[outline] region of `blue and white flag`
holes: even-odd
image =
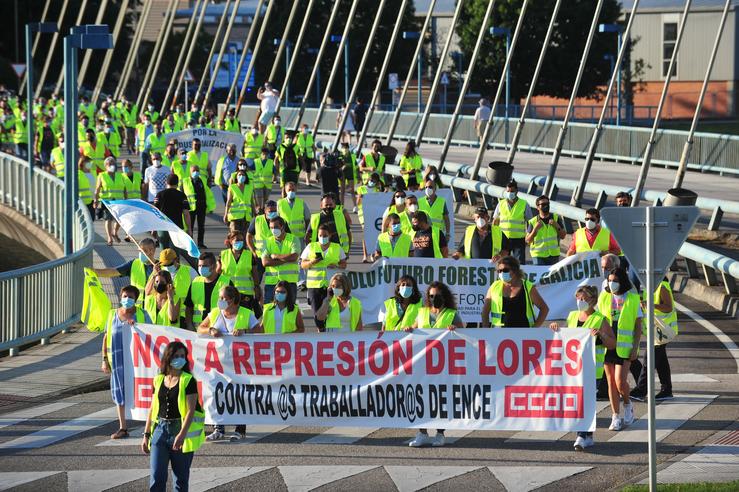
[[[174,245],[188,253],[191,257],[196,258],[200,257],[200,252],[196,244],[191,237],[158,209],[152,205],[140,199],[131,199],[129,200],[103,200],[103,202],[114,218],[129,235],[145,234],[151,231],[167,231]]]

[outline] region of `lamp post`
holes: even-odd
[[[619,24],[599,24],[599,33],[617,33],[617,49],[616,53],[619,53],[622,45],[623,30],[624,30],[623,26]],[[617,102],[616,125],[620,126],[622,99],[622,92],[621,88],[622,84],[622,76],[620,67],[618,67],[617,82]],[[612,72],[614,66],[613,55],[610,55],[612,63]]]
[[[419,51],[417,58],[417,112],[421,113],[422,99],[422,51]],[[403,31],[402,34],[402,38],[411,40],[415,39],[419,39],[421,36],[421,32],[415,31]]]
[[[349,95],[349,40],[348,35],[344,47],[344,91],[345,95],[344,99],[347,104],[349,103],[348,99]],[[330,41],[334,43],[341,43],[342,35],[330,35]]]
[[[320,61],[316,67],[316,101],[317,105],[320,105],[320,96],[321,92],[320,87]],[[311,55],[317,56],[320,51],[318,48],[306,48],[306,52]]]
[[[74,164],[77,160],[78,139],[77,134],[77,122],[76,117],[78,104],[77,95],[77,57],[79,49],[113,49],[113,39],[107,25],[84,25],[72,27],[70,34],[64,37],[63,45],[64,65],[64,133],[66,137],[64,152],[64,160],[66,164],[65,180],[65,203],[64,240],[65,256],[73,253],[73,221],[75,212],[79,206],[77,173],[74,168]]]
[[[505,143],[508,144],[509,136],[508,122],[510,103],[510,63],[505,73],[505,104],[504,117]],[[492,36],[505,36],[506,48],[506,60],[509,54],[511,41],[511,29],[508,27],[500,27],[492,26],[489,31]],[[491,117],[495,117],[494,113]]]
[[[291,47],[292,43],[288,40],[285,44],[285,49],[286,57],[285,64],[286,76],[289,69],[291,57]],[[284,89],[285,91],[285,105],[288,106],[289,104],[289,80]],[[279,38],[274,38],[273,43],[275,46],[279,46],[283,40]]]
[[[611,54],[606,54],[602,56],[604,60],[608,60],[610,64],[610,73],[614,73],[613,72],[615,68],[615,59],[613,55]],[[611,119],[613,119],[613,104],[611,100],[608,104],[609,109],[610,107]]]

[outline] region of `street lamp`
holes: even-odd
[[[286,53],[285,72],[287,76],[289,69],[292,43],[288,40],[285,44]],[[285,106],[289,106],[289,80],[285,88]],[[280,38],[274,38],[272,43],[276,46],[279,46],[282,41]]]
[[[320,93],[321,95],[320,86],[320,62],[316,64],[316,97],[317,105],[320,105],[320,98],[321,100]],[[306,51],[308,54],[316,56],[319,54],[320,50],[317,48],[307,48]],[[307,101],[307,96],[306,99]]]
[[[422,51],[419,51],[417,59],[417,110],[420,114],[421,111],[422,101]],[[415,31],[402,31],[402,38],[410,40],[419,39],[421,35],[421,32]]]
[[[346,41],[344,45],[344,88],[345,96],[344,98],[346,103],[349,104],[348,98],[349,96],[349,40],[348,35]],[[333,43],[340,43],[342,39],[342,35],[331,35],[329,40]]]
[[[77,161],[78,143],[76,117],[78,104],[77,85],[78,70],[77,66],[78,50],[93,49],[113,49],[113,39],[108,25],[84,25],[71,27],[71,34],[64,37],[63,45],[64,65],[64,129],[65,139],[64,158],[66,169],[64,178],[65,184],[65,231],[64,238],[65,256],[73,253],[73,221],[75,212],[79,206],[77,173],[73,166]]]
[[[610,64],[610,71],[612,74],[615,68],[615,57],[611,54],[607,54],[603,55],[603,60],[608,60]],[[612,101],[609,101],[608,103],[609,109],[610,107],[611,118],[613,118],[613,105]]]
[[[624,27],[618,24],[599,24],[599,33],[617,33],[617,49],[616,54],[620,53]],[[622,99],[622,92],[621,88],[622,82],[621,67],[614,67],[618,70],[617,79],[617,102],[616,125],[620,126]],[[614,69],[612,65],[612,71]]]
[[[508,143],[508,122],[510,102],[510,62],[505,74],[505,110],[504,114],[505,120],[505,142]],[[493,26],[489,31],[492,36],[505,36],[506,44],[506,59],[508,59],[510,50],[511,38],[511,29],[508,27],[499,27]],[[496,115],[492,115],[493,118]]]

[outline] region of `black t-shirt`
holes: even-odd
[[[434,251],[432,229],[430,226],[426,231],[417,231],[413,240],[413,244],[412,257],[435,258]],[[439,230],[439,251],[448,246],[447,245],[447,240],[443,232]]]
[[[485,237],[481,238],[479,231],[476,227],[472,235],[470,258],[481,258],[488,259],[492,258],[492,235],[489,230]],[[510,240],[503,234],[501,244],[501,249],[503,250],[510,251]],[[461,242],[458,247],[458,252],[465,255],[465,246],[464,242]]]
[[[338,195],[339,191],[339,181],[342,177],[341,169],[336,166],[320,166],[318,173],[321,181],[322,192],[323,194],[330,193],[334,193]]]
[[[168,388],[163,382],[159,389],[157,397],[158,398],[159,406],[158,417],[165,419],[176,419],[185,418],[180,413],[178,404],[179,388],[179,379],[177,384],[171,388]],[[191,378],[185,390],[186,395],[197,394],[198,390],[195,378]]]
[[[40,146],[42,151],[47,152],[51,152],[57,143],[54,133],[50,127],[43,126],[41,130],[41,141]]]
[[[189,211],[189,203],[185,194],[180,190],[173,188],[167,188],[159,192],[154,199],[154,205],[180,228],[183,227],[182,213],[185,211]]]
[[[516,296],[512,298],[503,295],[503,318],[502,316],[503,327],[509,328],[512,327],[514,328],[529,327],[529,322],[526,315],[526,300],[527,296],[525,291],[525,287],[522,287]]]
[[[205,316],[210,312],[211,308],[211,299],[213,291],[217,282],[217,277],[216,280],[212,282],[203,282],[204,290],[204,308]],[[188,290],[187,295],[185,299],[185,306],[188,307],[193,308],[194,304],[192,300],[192,284]],[[233,281],[228,284],[233,286]]]

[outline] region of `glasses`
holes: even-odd
[[[594,217],[586,216],[585,219],[586,221],[590,220],[594,221],[596,221],[598,220]]]
[[[505,268],[503,269],[498,269],[497,272],[500,273],[510,273],[510,269],[509,268]]]

